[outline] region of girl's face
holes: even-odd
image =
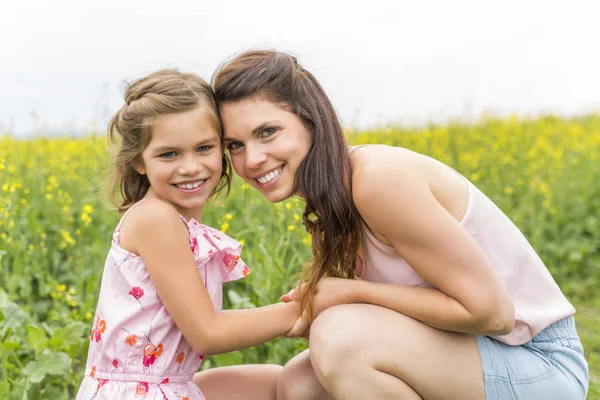
[[[193,217],[200,222],[204,205],[213,190],[217,185],[221,177],[222,169],[222,152],[218,133],[211,122],[211,118],[200,106],[190,111],[159,116],[152,121],[152,139],[141,155],[141,163],[135,168],[139,173],[146,174],[151,186],[147,195],[159,197],[170,203],[183,215],[187,218]]]
[[[223,104],[221,108],[221,115],[224,131],[224,140],[229,151],[234,170],[243,179],[262,193],[269,201],[274,203],[287,199],[294,194],[294,183],[296,172],[309,150],[311,142],[310,132],[295,114],[261,96],[254,96],[247,99]]]

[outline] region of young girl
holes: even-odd
[[[331,103],[314,76],[300,66],[294,57],[273,51],[253,51],[239,55],[216,71],[213,82],[224,128],[225,141],[236,173],[273,203],[297,194],[306,200],[304,224],[312,236],[314,258],[305,275],[316,317],[310,332],[310,349],[286,364],[278,388],[279,399],[477,399],[498,400],[517,399],[574,400],[585,398],[589,379],[587,366],[572,315],[575,311],[520,231],[488,198],[463,176],[436,160],[405,149],[378,145],[349,148]],[[296,299],[299,292],[292,292],[285,300]]]
[[[209,197],[228,187],[230,178],[228,164],[222,145],[222,132],[210,86],[197,76],[164,69],[141,79],[128,87],[124,105],[110,121],[109,138],[119,143],[111,192],[119,191],[122,199],[118,210],[126,212],[113,233],[112,244],[106,262],[92,331],[85,375],[76,399],[205,399],[191,379],[205,356],[232,351],[256,345],[289,332],[295,325],[302,330],[298,304],[280,304],[249,310],[222,312],[222,283],[245,277],[250,271],[240,258],[241,245],[221,232],[201,224],[204,207]],[[274,399],[279,370],[277,366],[252,366],[239,371],[227,385],[212,389],[209,398],[225,399],[242,391],[246,399]]]

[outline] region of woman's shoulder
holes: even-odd
[[[350,158],[351,162],[353,186],[359,189],[363,189],[378,183],[384,185],[392,179],[395,181],[404,177],[425,178],[431,168],[434,160],[424,155],[405,148],[382,145],[368,145],[359,148],[352,152]]]
[[[404,148],[378,145],[357,149],[353,154],[352,185],[352,196],[361,215],[384,210],[386,204],[394,204],[410,215],[414,207],[420,207],[427,202],[427,198],[433,198],[453,215],[459,215],[467,204],[469,191],[464,178],[445,164],[431,157]]]

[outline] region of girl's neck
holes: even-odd
[[[202,209],[200,210],[184,209],[173,203],[165,199],[157,193],[150,187],[148,191],[144,197],[144,201],[146,199],[154,198],[159,199],[167,203],[172,205],[183,218],[188,222],[193,219],[199,223],[202,223]]]

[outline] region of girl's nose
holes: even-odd
[[[178,173],[182,175],[194,175],[198,173],[201,168],[201,164],[198,159],[196,159],[192,157],[191,157],[187,159],[178,167]]]

